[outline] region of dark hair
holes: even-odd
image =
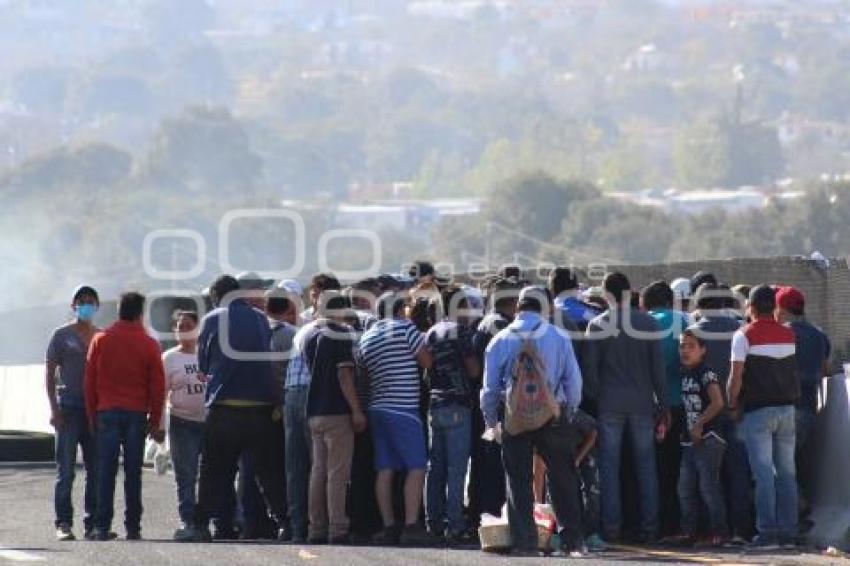
[[[86,285],[81,285],[75,289],[72,300],[72,304],[76,303],[80,300],[85,297],[89,297],[94,299],[95,304],[99,305],[99,296],[97,292],[93,287]]]
[[[339,281],[333,274],[325,273],[318,273],[311,278],[310,287],[311,290],[316,290],[320,292],[331,290],[338,291],[342,288]]]
[[[194,321],[193,322],[197,325],[199,321],[199,317],[197,312],[195,311],[178,309],[173,312],[172,319],[173,323],[176,324],[180,318],[184,316]]]
[[[126,292],[121,295],[119,301],[119,319],[123,321],[137,321],[142,315],[144,310],[145,300],[145,296],[137,292]]]
[[[436,323],[443,317],[450,318],[453,314],[457,315],[457,309],[468,309],[468,299],[462,288],[456,285],[451,285],[442,290],[440,296],[435,296],[431,297],[428,303],[428,318],[432,323]],[[459,299],[455,299],[456,295],[460,295]],[[452,311],[453,307],[455,310],[454,314]]]
[[[362,279],[354,283],[350,287],[351,289],[356,291],[373,293],[377,291],[380,286],[377,278],[368,278]]]
[[[631,300],[631,294],[627,293],[632,289],[630,283],[626,275],[620,272],[611,272],[606,275],[603,281],[603,287],[605,291],[613,297],[616,302],[623,303],[627,298]]]
[[[568,268],[564,267],[556,267],[549,273],[548,284],[550,292],[556,297],[565,291],[573,290],[578,288],[578,281],[574,272]]]
[[[697,341],[701,348],[706,348],[706,342],[703,334],[701,329],[694,326],[692,326],[687,328],[682,331],[681,338],[686,336],[691,337]]]
[[[330,290],[328,291],[324,291],[319,302],[319,311],[322,316],[328,316],[335,313],[333,311],[344,311],[350,308],[351,303],[348,298],[341,294],[339,291]]]
[[[421,332],[425,332],[430,328],[431,324],[429,320],[430,300],[424,297],[417,297],[411,306],[409,318]]]
[[[377,313],[379,318],[382,319],[390,318],[399,316],[403,311],[405,304],[405,294],[389,291],[384,293],[379,297],[377,307]]]
[[[210,286],[210,296],[214,304],[217,305],[223,301],[227,295],[240,289],[240,286],[237,280],[231,275],[220,275]]]
[[[282,289],[271,289],[265,293],[265,309],[268,314],[273,315],[284,315],[290,308],[291,301],[286,291]]]
[[[551,308],[552,302],[552,297],[549,289],[541,286],[535,286],[533,292],[530,292],[526,289],[523,296],[518,304],[518,310],[539,313],[543,312],[544,307]]]
[[[499,310],[505,307],[509,304],[517,301],[519,292],[522,286],[516,278],[509,278],[497,277],[488,284],[488,301],[493,309]]]
[[[718,310],[727,307],[728,297],[730,294],[727,290],[721,289],[717,284],[710,283],[704,283],[696,290],[695,297],[696,308],[702,310]]]
[[[422,260],[415,260],[408,270],[408,275],[414,278],[418,278],[431,275],[435,275],[435,266],[430,262]]]
[[[672,308],[674,300],[674,292],[668,283],[662,280],[658,280],[651,283],[641,291],[641,297],[643,307],[647,310],[652,310],[662,308]]]
[[[768,315],[772,314],[776,307],[775,294],[775,290],[766,284],[762,284],[755,287],[750,291],[748,303],[757,315]]]
[[[695,292],[701,285],[708,283],[717,287],[718,281],[715,275],[711,273],[704,271],[700,270],[693,275],[690,280],[690,285],[691,289]]]

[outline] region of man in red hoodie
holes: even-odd
[[[147,433],[159,442],[164,441],[164,433],[160,427],[164,398],[164,375],[159,344],[147,334],[142,323],[145,297],[138,293],[130,292],[122,295],[119,304],[119,320],[93,338],[88,351],[84,390],[88,420],[97,437],[97,499],[94,540],[108,540],[116,536],[110,532],[113,516],[114,490],[120,452],[123,448],[126,505],[125,524],[127,540],[139,540],[141,536],[141,477],[145,437]]]

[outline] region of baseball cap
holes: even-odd
[[[284,279],[277,284],[277,288],[285,291],[292,294],[299,295],[303,295],[303,288],[299,282],[293,279]]]
[[[680,299],[689,299],[692,292],[690,279],[685,278],[677,278],[671,282],[670,286],[675,296]]]
[[[805,298],[803,293],[797,288],[790,286],[783,286],[778,288],[775,297],[777,306],[792,313],[800,313],[804,310],[805,304]]]

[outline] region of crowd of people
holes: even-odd
[[[315,274],[305,292],[296,280],[267,284],[255,275],[221,276],[208,288],[209,312],[178,310],[173,315],[174,346],[163,352],[144,326],[145,297],[132,291],[119,297],[118,321],[102,331],[92,323],[100,301],[95,289],[82,285],[72,295],[73,321],[55,330],[47,349],[46,382],[56,436],[55,524],[59,540],[74,540],[72,491],[79,445],[85,466],[85,539],[112,540],[113,500],[119,455],[123,455],[126,539],[141,539],[143,451],[146,437],[169,442],[180,524],[173,539],[187,542],[265,538],[302,544],[459,545],[474,543],[482,515],[507,516],[514,554],[538,555],[535,503],[551,503],[563,552],[576,557],[622,541],[683,546],[739,545],[762,550],[796,547],[804,530],[813,484],[802,453],[816,416],[821,379],[827,374],[830,345],[826,334],[805,319],[805,298],[800,290],[782,285],[728,286],[707,272],[634,290],[624,273],[607,273],[600,287],[584,287],[570,268],[552,268],[545,286],[525,281],[519,268],[506,268],[475,287],[438,278],[428,262],[416,262],[408,277],[384,275],[344,286],[330,273]]]

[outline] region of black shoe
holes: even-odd
[[[351,532],[349,535],[349,544],[356,546],[364,546],[372,544],[373,538],[371,534]]]
[[[372,538],[373,544],[380,546],[398,546],[400,539],[400,531],[395,525],[390,527],[387,527],[375,534]]]
[[[127,534],[126,535],[126,540],[129,541],[138,541],[142,540],[141,530],[132,529],[134,530],[128,530]]]
[[[287,543],[292,542],[293,536],[292,530],[289,525],[285,525],[278,530],[277,540],[280,542]]]
[[[216,541],[225,540],[235,540],[239,539],[239,533],[232,527],[226,527],[222,528],[216,529],[211,538]]]
[[[307,544],[312,545],[324,545],[328,544],[328,538],[323,536],[312,536],[307,539]]]
[[[659,544],[660,540],[657,534],[651,533],[643,533],[637,537],[635,542],[639,545],[650,546],[656,546]]]
[[[402,546],[417,547],[425,547],[434,546],[435,541],[435,537],[431,534],[422,526],[418,524],[414,524],[405,526],[399,538],[399,542]]]
[[[346,546],[350,544],[350,537],[348,534],[340,535],[329,537],[328,544],[336,546]]]
[[[102,542],[105,541],[109,541],[117,539],[118,535],[114,532],[101,529],[95,529],[94,534],[93,540]]]
[[[183,536],[181,536],[179,540],[175,537],[179,542],[186,542],[209,543],[213,541],[214,539],[210,532],[208,527],[204,526],[193,526],[184,530]]]
[[[94,535],[95,532],[93,527],[86,527],[84,533],[84,539],[88,541],[92,541],[95,540]]]
[[[536,548],[522,548],[519,547],[515,548],[511,548],[510,555],[514,557],[540,557],[544,554]]]

